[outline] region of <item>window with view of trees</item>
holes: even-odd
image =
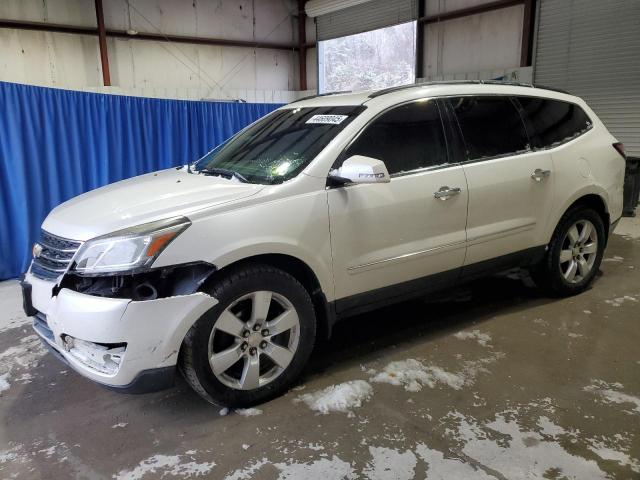
[[[385,88],[415,82],[416,40],[416,21],[339,38],[319,42],[318,59],[319,93],[339,91],[355,91]]]

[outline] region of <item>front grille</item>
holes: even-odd
[[[43,230],[38,241],[42,249],[39,255],[33,260],[31,268],[31,273],[38,278],[47,279],[55,279],[67,270],[70,263],[81,244],[80,242],[62,238],[51,234]]]

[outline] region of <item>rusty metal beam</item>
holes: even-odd
[[[288,44],[265,42],[234,40],[200,37],[169,35],[153,33],[146,33],[142,32],[132,35],[123,30],[105,29],[106,37],[125,38],[135,40],[141,40],[182,43],[250,48],[276,49],[278,50],[297,51],[300,47],[295,44]],[[97,30],[92,27],[85,27],[37,22],[31,22],[0,19],[0,28],[18,29],[27,30],[86,35],[98,35]],[[304,46],[308,49],[308,44]]]
[[[533,27],[533,0],[525,0],[524,7],[523,25],[522,34],[521,53],[520,66],[525,67],[531,65],[531,51]]]
[[[106,31],[105,27],[102,0],[95,0],[95,6],[99,44],[100,55],[104,86],[111,86],[108,52],[106,38]]]
[[[416,42],[415,49],[416,54],[415,65],[415,77],[420,78],[424,77],[424,55],[425,33],[426,27],[421,23],[416,24],[416,34],[415,38]],[[418,17],[421,18],[425,16],[426,5],[426,1],[418,0]]]
[[[20,21],[12,20],[0,19],[0,28],[15,29],[38,31],[45,31],[59,33],[64,33],[86,35],[97,35],[97,31],[95,27],[86,27],[65,25],[37,22]]]
[[[306,23],[305,0],[298,0],[298,47],[299,69],[299,84],[300,90],[307,90],[307,69],[306,58],[307,50],[305,46],[306,40]]]
[[[501,9],[525,3],[528,0],[499,0],[475,6],[443,13],[419,18],[419,23],[426,24],[456,19],[487,12]]]

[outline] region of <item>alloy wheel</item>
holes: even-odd
[[[234,300],[222,313],[215,323],[209,339],[208,353],[209,363],[216,378],[228,387],[243,390],[252,390],[267,385],[280,375],[290,364],[297,349],[300,336],[300,321],[296,310],[290,301],[280,294],[270,291],[256,291]]]
[[[561,272],[564,278],[568,283],[575,284],[580,282],[589,275],[593,268],[598,252],[598,236],[595,226],[588,220],[582,219],[574,223],[568,231],[562,243],[559,261]]]

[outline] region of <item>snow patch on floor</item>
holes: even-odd
[[[416,392],[421,390],[423,386],[435,387],[435,378],[427,371],[427,367],[420,361],[413,359],[408,359],[401,361],[395,361],[388,364],[382,372],[375,374],[371,381],[378,383],[387,383],[398,386],[403,386],[407,391]]]
[[[166,475],[189,477],[205,476],[217,465],[213,462],[198,463],[191,458],[184,455],[154,455],[142,461],[133,470],[123,470],[114,476],[117,480],[140,480],[148,476],[156,478],[160,478]]]
[[[625,295],[626,296],[618,297],[611,299],[605,300],[605,303],[615,307],[619,307],[621,306],[626,302],[636,302],[634,303],[640,302],[635,296]]]
[[[495,477],[488,475],[483,471],[475,468],[471,465],[458,458],[446,458],[442,452],[430,448],[423,444],[418,444],[415,449],[416,453],[423,461],[427,463],[427,478],[430,480],[450,480],[454,479],[477,480],[486,480],[495,479]]]
[[[29,370],[37,366],[38,362],[47,352],[40,340],[35,334],[21,338],[18,344],[11,347],[0,353],[0,392],[10,389],[11,383],[9,379],[15,376],[18,371],[23,374],[15,379],[18,383],[25,384],[31,381],[33,375],[23,370]]]
[[[387,383],[398,386],[403,386],[407,391],[418,392],[425,386],[433,388],[438,384],[443,384],[455,390],[459,390],[466,386],[472,385],[479,374],[488,372],[487,366],[505,356],[500,352],[496,352],[488,357],[463,362],[461,371],[455,373],[449,372],[437,366],[429,366],[416,359],[410,359],[391,362],[380,372],[373,372],[372,382],[379,383]]]
[[[17,462],[20,463],[26,463],[30,460],[28,455],[25,451],[24,445],[20,444],[16,444],[10,448],[2,451],[0,451],[0,465],[10,462],[13,463]],[[10,444],[13,442],[9,442]]]
[[[244,409],[236,409],[235,412],[236,413],[242,416],[247,417],[248,417],[260,415],[264,412],[260,409],[256,408],[248,408]]]
[[[605,403],[624,404],[635,405],[631,410],[623,410],[629,414],[640,414],[640,398],[620,391],[619,390],[623,388],[623,385],[619,383],[608,383],[601,380],[592,380],[592,384],[583,388],[583,390],[594,393],[600,396]]]
[[[350,463],[342,460],[335,455],[330,459],[324,458],[308,463],[278,463],[273,465],[281,472],[277,480],[344,480],[355,479],[357,477]]]
[[[262,458],[264,459],[257,460],[251,463],[247,467],[240,469],[236,470],[224,477],[224,480],[250,480],[254,478],[256,473],[265,465],[270,464],[266,458]]]
[[[417,461],[415,454],[409,450],[402,452],[390,448],[382,447],[368,447],[372,458],[365,468],[363,472],[366,478],[373,480],[410,480],[414,478],[414,474]]]
[[[465,340],[474,339],[482,346],[487,346],[491,342],[492,338],[489,334],[480,332],[480,331],[476,329],[471,331],[460,331],[454,334],[454,337],[461,340]]]
[[[10,383],[8,382],[9,374],[8,372],[1,375],[0,376],[0,392],[7,391],[10,387]]]
[[[304,394],[298,397],[293,401],[306,403],[310,408],[323,414],[331,412],[339,412],[352,413],[352,409],[361,407],[363,403],[369,400],[373,394],[373,390],[370,384],[363,380],[354,380],[331,386],[316,392]]]
[[[541,430],[541,433],[547,435],[555,437],[561,435],[568,433],[564,428],[553,423],[549,418],[545,416],[540,416],[537,423]]]
[[[513,412],[504,412],[497,415],[494,421],[482,424],[457,412],[449,416],[457,425],[449,431],[462,445],[462,452],[470,459],[501,474],[507,478],[535,478],[606,479],[607,475],[599,467],[595,461],[576,456],[565,450],[555,436],[550,439],[543,437],[540,433],[522,428],[515,419],[509,418]],[[561,434],[561,428],[547,419],[542,421],[546,430]]]
[[[31,319],[27,317],[24,313],[22,305],[22,296],[19,282],[15,280],[0,282],[0,333],[8,330],[25,326],[31,324]]]
[[[617,255],[615,256],[603,259],[603,262],[616,262],[620,263],[624,261],[624,257],[618,256]]]
[[[115,424],[110,427],[113,429],[120,428],[124,428],[129,424],[126,422],[122,422]]]
[[[590,450],[604,460],[608,460],[616,462],[624,467],[628,467],[635,473],[640,473],[640,461],[632,458],[625,453],[606,446],[603,442],[594,442],[594,444],[588,447]]]

